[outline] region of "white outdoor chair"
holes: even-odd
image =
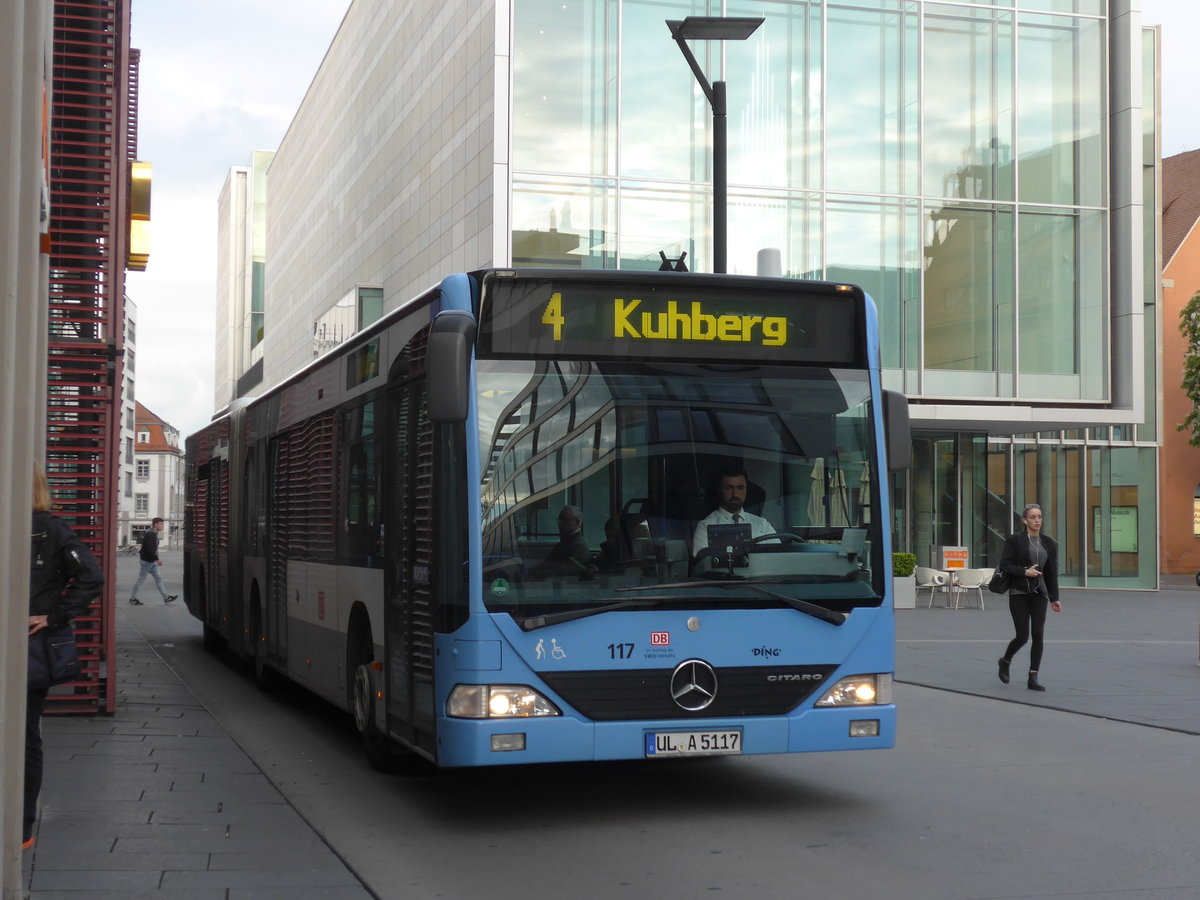
[[[929,608],[932,607],[934,592],[938,587],[943,587],[948,584],[949,578],[947,573],[924,566],[916,566],[915,573],[917,595],[923,589],[929,589]]]
[[[956,571],[954,580],[951,587],[954,609],[959,609],[962,601],[971,591],[975,591],[978,596],[979,607],[981,611],[985,609],[984,603],[983,590],[988,583],[994,570],[984,569],[962,569]]]

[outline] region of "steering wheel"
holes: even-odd
[[[786,542],[803,543],[808,543],[807,539],[799,535],[787,532],[764,535],[752,539],[747,543],[754,545],[772,540],[782,540]]]

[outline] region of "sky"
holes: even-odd
[[[132,0],[132,46],[141,50],[138,157],[153,164],[151,258],[146,273],[127,273],[127,295],[137,307],[136,399],[186,436],[202,428],[213,413],[217,201],[230,166],[249,164],[254,149],[275,149],[281,141],[349,5],[347,0]],[[1200,116],[1195,116],[1196,93],[1192,57],[1200,41],[1200,4],[1192,0],[1142,0],[1143,23],[1162,25],[1163,157],[1200,147]]]
[[[127,273],[126,294],[137,307],[135,375],[137,400],[185,436],[203,428],[213,414],[217,201],[230,167],[249,164],[252,150],[278,147],[348,7],[349,0],[132,0],[131,45],[140,50],[138,158],[153,164],[150,261],[145,273]]]

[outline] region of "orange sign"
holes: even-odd
[[[965,547],[941,547],[942,563],[941,567],[943,570],[966,569],[968,561],[968,549]]]

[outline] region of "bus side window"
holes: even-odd
[[[374,400],[346,412],[343,431],[345,476],[344,485],[344,509],[345,543],[343,557],[352,565],[378,567],[382,565],[382,535],[379,519],[379,476],[380,454],[374,426]]]

